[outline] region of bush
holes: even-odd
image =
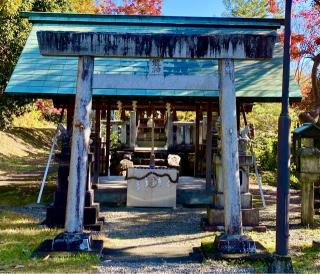
[[[262,140],[260,139],[261,144],[256,144],[256,151],[255,149],[257,159],[260,169],[267,171],[271,171],[276,169],[277,167],[277,149],[278,141],[276,137],[273,136],[269,138]]]
[[[43,119],[49,122],[52,122],[56,124],[60,122],[63,109],[58,109],[53,106],[52,100],[37,100],[35,104],[35,108],[41,112]]]
[[[3,94],[0,98],[0,128],[1,130],[6,129],[10,127],[14,118],[14,116],[19,116],[31,110],[33,104],[30,103],[33,101],[32,99],[18,96],[17,97],[11,96],[7,94]]]
[[[253,112],[248,115],[248,122],[255,124],[256,133],[254,145],[254,150],[256,155],[259,168],[263,171],[275,171],[277,167],[277,156],[278,134],[278,120],[281,109],[281,103],[256,103],[253,108]],[[298,116],[295,109],[291,107],[290,111],[291,123],[291,131],[295,128],[298,120]]]

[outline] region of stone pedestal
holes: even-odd
[[[54,200],[53,204],[48,207],[46,217],[44,224],[50,227],[64,227],[65,223],[66,210],[68,187],[69,166],[70,160],[70,136],[67,134],[62,135],[62,145],[61,154],[55,155],[59,160],[58,176],[57,181],[57,189],[54,194]],[[85,195],[84,221],[84,225],[87,230],[101,231],[103,223],[103,218],[99,218],[100,207],[98,203],[94,203],[94,193],[91,187],[91,175],[90,177],[91,169],[91,164],[93,160],[93,154],[89,154],[89,165],[88,174],[87,189]]]
[[[243,235],[238,236],[230,235],[223,234],[215,239],[215,245],[217,249],[218,250],[222,253],[232,254],[255,253],[256,253],[256,244],[252,239],[247,236]]]
[[[91,249],[92,243],[92,238],[90,234],[84,233],[67,233],[65,232],[60,234],[55,237],[52,243],[52,251],[67,251],[71,252],[84,251],[88,251]]]
[[[273,254],[270,265],[269,265],[267,273],[295,273],[293,268],[292,261],[290,256],[282,256],[275,254]]]
[[[146,168],[136,167],[134,168],[129,168],[128,171],[127,182],[128,180],[127,197],[127,207],[169,207],[176,208],[176,186],[178,182],[178,170],[174,168]]]
[[[320,180],[320,159],[317,151],[310,148],[302,148],[300,152],[300,181],[302,185],[301,198],[301,221],[302,225],[309,226],[313,225],[314,221],[314,206],[315,202],[314,193],[314,183],[319,182]]]
[[[303,183],[302,181],[301,198],[301,224],[305,226],[312,226],[314,223],[314,183],[312,182],[308,182],[304,181]]]
[[[243,227],[244,226],[254,227],[259,226],[259,210],[255,208],[252,208],[252,195],[249,191],[249,168],[252,163],[252,156],[239,155],[240,171],[240,181],[241,203],[241,209]],[[222,171],[221,156],[215,155],[213,160],[215,169],[214,173],[215,175],[215,187],[213,195],[213,205],[207,209],[208,224],[210,226],[224,226],[224,201],[223,184]]]

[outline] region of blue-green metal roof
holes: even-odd
[[[75,94],[75,90],[77,70],[77,58],[47,57],[40,55],[36,35],[36,31],[43,30],[89,32],[120,32],[159,33],[181,33],[185,34],[200,33],[268,33],[273,32],[282,25],[282,20],[258,19],[221,18],[165,17],[133,16],[113,16],[39,13],[24,13],[33,24],[32,30],[6,89],[7,93],[24,94],[33,94],[37,96],[54,96],[58,95]],[[265,62],[257,61],[245,61],[236,63],[236,89],[237,97],[249,98],[259,101],[281,100],[282,74],[282,46],[278,43],[275,48],[273,59]],[[147,59],[133,59],[95,58],[95,73],[110,74],[120,74],[147,75],[149,68]],[[218,90],[207,91],[191,90],[158,90],[94,89],[93,95],[120,96],[141,96],[214,97],[218,97]],[[204,60],[164,60],[164,75],[205,75],[217,72],[217,62]],[[295,81],[291,78],[290,89],[290,98],[300,99],[301,94]]]
[[[21,16],[26,18],[33,23],[55,23],[59,24],[78,23],[84,23],[85,25],[94,24],[112,25],[113,24],[118,25],[139,26],[144,25],[151,26],[149,25],[174,26],[179,27],[192,26],[197,28],[202,27],[221,27],[226,28],[231,27],[235,28],[237,27],[242,29],[246,28],[250,29],[254,28],[269,29],[276,29],[285,24],[283,19],[253,18],[217,17],[194,17],[172,16],[164,16],[118,15],[105,15],[89,14],[61,13],[39,12],[22,12]]]
[[[294,129],[293,134],[296,135],[304,136],[305,134],[307,137],[308,133],[313,133],[310,131],[316,131],[319,135],[320,130],[320,126],[317,124],[308,123],[304,123],[299,127]]]

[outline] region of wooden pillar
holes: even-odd
[[[152,132],[151,130],[151,139],[152,141],[151,146],[150,161],[150,165],[149,163],[150,168],[154,168],[155,166],[155,158],[154,149],[155,145],[154,140],[155,136],[154,131],[155,125],[154,112],[155,114],[154,108],[151,115],[151,122],[152,120],[151,128]]]
[[[88,165],[88,158],[90,135],[90,116],[92,108],[92,87],[94,64],[94,58],[90,56],[80,56],[78,64],[77,89],[73,125],[73,130],[71,152],[70,168],[68,186],[68,190],[66,214],[65,231],[68,233],[73,233],[82,232],[83,226],[84,205],[86,184]]]
[[[236,109],[237,125],[237,131],[240,132],[241,128],[240,130],[240,125],[241,109],[241,104],[238,102],[236,102]]]
[[[98,103],[96,103],[95,118],[95,148],[94,167],[94,183],[99,183],[100,164],[100,160],[101,140],[101,111],[100,104]]]
[[[241,215],[240,192],[239,163],[237,126],[236,107],[235,81],[234,78],[234,61],[230,59],[223,59],[219,60],[220,90],[220,94],[219,98],[221,119],[221,137],[222,147],[221,151],[222,157],[222,169],[224,189],[224,207],[225,233],[228,235],[242,235],[242,220]]]
[[[195,149],[194,166],[194,176],[197,176],[199,171],[199,145],[200,127],[200,106],[198,103],[196,106],[196,116],[195,125],[196,129],[195,140]]]
[[[133,101],[132,106],[133,110],[134,111],[130,112],[130,147],[133,148],[135,147],[136,143],[137,127],[136,110],[137,106],[137,102],[135,101]]]
[[[71,100],[67,107],[67,128],[68,130],[72,130],[72,125],[74,113],[74,100]]]
[[[166,104],[167,116],[167,149],[170,149],[173,145],[173,119],[171,111],[171,104],[169,103]]]
[[[209,191],[212,189],[212,169],[213,171],[212,162],[212,130],[211,132],[212,126],[212,103],[210,102],[208,102],[207,107],[207,124],[206,143],[206,190]]]
[[[111,129],[111,105],[109,104],[107,105],[106,122],[106,155],[105,162],[106,160],[105,171],[105,175],[108,176],[109,176],[109,165],[110,151],[110,147],[111,141],[110,143]]]

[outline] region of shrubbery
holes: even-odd
[[[54,122],[55,124],[59,123],[63,109],[60,108],[58,109],[54,107],[52,101],[50,100],[37,100],[35,103],[35,108],[41,112],[42,116],[43,119],[50,122]]]

